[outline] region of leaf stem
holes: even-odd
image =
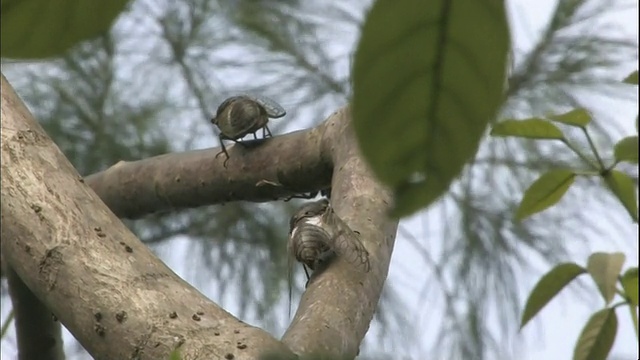
[[[633,323],[636,336],[637,340],[640,340],[637,315],[636,308],[633,304],[629,303],[629,308],[631,316],[632,321]]]
[[[598,167],[600,166],[596,163],[595,163],[580,151],[572,144],[565,138],[564,137],[560,140],[575,153],[584,161],[600,173],[604,168]]]
[[[593,141],[593,140],[588,131],[586,127],[581,127],[581,129],[585,135],[588,141],[590,147],[597,161],[600,166],[600,169],[604,170],[606,168]]]

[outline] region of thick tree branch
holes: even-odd
[[[15,317],[14,324],[15,324],[19,358],[21,360],[59,360],[64,359],[64,355],[60,322],[55,321],[53,315],[48,309],[31,291],[11,268],[7,268],[7,274],[8,286]]]
[[[316,128],[231,147],[228,168],[223,167],[223,157],[216,158],[219,148],[164,155],[134,162],[121,162],[103,172],[87,177],[86,181],[117,216],[134,218],[155,212],[241,200],[267,201],[295,194],[314,191],[332,186],[332,204],[337,214],[358,234],[370,253],[371,271],[367,273],[356,272],[351,264],[338,261],[313,279],[304,295],[293,322],[282,340],[298,355],[321,355],[326,358],[354,358],[358,352],[360,344],[369,327],[387,275],[398,222],[385,216],[392,198],[389,191],[377,184],[360,155],[351,129],[349,108],[343,108]],[[38,207],[51,207],[37,213],[38,217],[60,215],[59,221],[49,220],[49,233],[56,234],[36,252],[27,253],[16,244],[10,243],[11,257],[22,263],[38,261],[73,276],[63,278],[90,283],[89,289],[106,287],[117,294],[113,299],[93,299],[88,304],[102,304],[99,310],[117,312],[123,304],[136,304],[136,314],[145,314],[129,321],[132,327],[139,329],[147,324],[170,324],[170,330],[164,326],[154,330],[167,332],[209,334],[185,312],[173,320],[167,320],[168,309],[202,309],[209,316],[211,329],[229,329],[230,316],[182,282],[178,283],[173,274],[156,259],[109,213],[99,206],[95,210],[86,196],[95,196],[80,184],[79,178],[54,172],[35,179],[28,172],[43,169],[43,163],[21,165],[22,174],[8,174],[13,188],[23,189],[16,180],[22,178],[53,184],[64,193],[59,204],[46,194],[47,186],[22,200],[48,198]],[[49,138],[30,124],[31,132],[16,131],[2,158],[13,156],[28,162],[23,153],[29,143],[42,144]],[[19,234],[25,233],[42,240],[48,226],[32,226],[33,219],[21,221],[31,209],[23,204],[19,212],[13,211],[10,227]],[[58,300],[51,292],[51,270],[46,271],[43,279],[41,274],[33,274],[38,296],[47,296],[54,305]],[[95,308],[75,309],[78,315],[61,321],[76,321],[78,330],[90,325]],[[244,325],[237,325],[252,330],[261,350],[279,349],[278,344],[258,330]],[[141,283],[154,293],[128,294],[128,288],[109,288],[129,281]],[[205,336],[199,341],[189,335],[186,339],[209,346],[217,352],[224,344]],[[110,325],[119,331],[113,338],[128,339],[135,336],[110,318]],[[78,286],[73,282],[60,286],[60,275],[54,277],[54,289],[69,291],[66,286]],[[75,173],[56,148],[56,162],[64,162],[69,174]],[[107,234],[93,226],[109,230],[107,238],[96,238],[96,233]],[[70,227],[77,222],[91,224],[83,229]],[[155,298],[166,293],[176,294],[175,298]],[[140,258],[135,262],[119,260],[123,254],[128,261],[133,256]],[[87,273],[103,274],[86,281]],[[83,242],[65,239],[71,233],[73,239],[86,238]],[[73,192],[74,186],[82,190],[82,196]],[[99,352],[108,350],[96,345],[93,349]],[[92,264],[102,258],[99,268]],[[46,154],[50,151],[40,151],[31,155]],[[18,129],[19,123],[6,125]],[[54,261],[63,256],[67,262]],[[157,342],[168,347],[166,341]]]
[[[223,167],[224,155],[216,157],[220,150],[216,148],[169,154],[132,162],[121,162],[102,172],[87,177],[86,182],[101,198],[117,216],[125,218],[136,218],[155,212],[182,209],[241,200],[257,202],[266,202],[296,194],[326,188],[331,182],[331,159],[321,157],[322,135],[323,126],[315,129],[300,131],[264,140],[250,141],[245,145],[236,144],[228,148],[230,157],[227,169]]]
[[[81,183],[79,175],[34,119],[2,75],[2,169],[1,240],[3,261],[15,271],[28,287],[59,319],[96,359],[167,359],[174,348],[179,348],[183,359],[205,359],[220,358],[253,359],[266,352],[290,353],[281,343],[263,331],[243,323],[213,303],[181,279],[152,254],[109,210],[89,187]]]
[[[381,294],[388,272],[398,221],[389,219],[386,214],[390,208],[391,196],[389,191],[376,182],[360,154],[350,123],[350,111],[345,107],[323,123],[323,153],[328,154],[334,164],[331,201],[336,213],[355,231],[359,233],[370,254],[371,269],[369,273],[362,273],[346,262],[335,262],[310,283],[302,298],[297,312],[291,325],[282,339],[295,353],[321,355],[327,359],[350,359],[355,357],[359,350],[359,345],[368,329]]]

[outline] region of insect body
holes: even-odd
[[[219,137],[222,150],[216,157],[222,153],[226,155],[224,166],[226,166],[229,156],[225,146],[223,140],[231,140],[237,143],[248,134],[253,133],[255,139],[257,139],[256,132],[263,128],[263,139],[272,135],[267,125],[269,118],[279,118],[285,116],[286,112],[278,103],[268,98],[245,95],[231,97],[222,102],[218,108],[215,117],[210,121],[219,128],[220,132]]]
[[[311,279],[307,267],[313,271],[318,270],[336,257],[344,259],[358,268],[366,272],[370,271],[369,254],[359,239],[357,234],[334,212],[327,199],[323,198],[317,201],[306,203],[291,217],[288,245],[289,273],[289,312],[291,312],[292,257],[302,263],[307,279]]]
[[[310,276],[306,269],[317,270],[320,265],[326,263],[334,257],[341,257],[362,270],[369,271],[370,267],[367,251],[359,239],[357,234],[353,231],[349,227],[332,209],[327,198],[304,204],[292,217],[290,221],[290,230],[288,246],[289,253],[298,261],[303,264],[308,280]]]

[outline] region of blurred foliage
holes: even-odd
[[[349,74],[352,54],[369,1],[319,3],[296,1],[137,0],[120,16],[109,33],[79,45],[59,59],[48,62],[2,62],[2,71],[80,173],[89,175],[122,160],[134,160],[168,152],[216,146],[217,141],[209,120],[219,103],[230,94],[247,91],[268,96],[283,105],[289,114],[270,129],[276,134],[315,125],[348,100],[351,93]],[[482,143],[479,154],[439,202],[417,219],[424,229],[409,220],[402,224],[399,241],[406,241],[425,263],[409,265],[413,273],[393,278],[386,286],[370,333],[365,340],[362,357],[378,358],[383,351],[401,359],[431,353],[436,358],[491,359],[514,358],[519,351],[515,343],[524,277],[566,259],[568,247],[583,246],[595,236],[616,239],[626,227],[620,223],[622,208],[606,208],[617,200],[592,189],[602,185],[589,180],[577,181],[560,210],[552,209],[519,224],[511,218],[526,187],[548,169],[575,163],[575,159],[552,143],[491,139]],[[285,245],[288,217],[296,203],[275,202],[267,204],[232,203],[169,214],[156,214],[126,224],[181,275],[238,317],[280,335],[288,322]],[[603,99],[632,99],[632,95],[611,73],[621,65],[637,59],[637,43],[612,29],[615,19],[606,16],[633,3],[602,1],[560,0],[543,32],[534,36],[535,43],[515,46],[508,95],[501,117],[522,117],[593,105],[582,94]],[[609,149],[622,133],[613,121],[595,121],[597,143]],[[416,310],[403,301],[403,293],[421,285],[421,301]],[[433,336],[408,342],[414,326]],[[300,296],[304,275],[297,273],[295,295]],[[516,10],[511,23],[525,23]],[[421,274],[407,285],[404,278]],[[597,209],[586,213],[587,205]]]

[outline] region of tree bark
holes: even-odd
[[[349,124],[350,115],[347,108],[337,112],[316,128],[230,148],[228,168],[222,166],[224,157],[215,158],[219,148],[165,155],[135,162],[121,162],[101,173],[87,177],[85,183],[25,108],[2,76],[2,253],[4,265],[9,265],[35,294],[60,320],[94,357],[109,359],[164,359],[177,347],[185,360],[219,358],[254,359],[271,352],[281,354],[278,358],[291,356],[289,349],[300,355],[323,354],[329,358],[354,358],[369,326],[387,274],[397,223],[386,216],[391,197],[388,191],[375,182],[360,156]],[[243,323],[210,301],[171,271],[125,228],[116,216],[134,218],[150,213],[242,200],[265,201],[299,193],[327,188],[332,185],[332,206],[348,225],[359,232],[370,254],[371,271],[367,273],[353,272],[347,263],[335,262],[309,285],[290,328],[280,342],[261,330]]]
[[[60,360],[64,359],[64,355],[60,323],[55,320],[53,315],[48,309],[33,293],[22,281],[10,267],[6,273],[13,309],[15,316],[14,320],[18,348],[19,360]]]

